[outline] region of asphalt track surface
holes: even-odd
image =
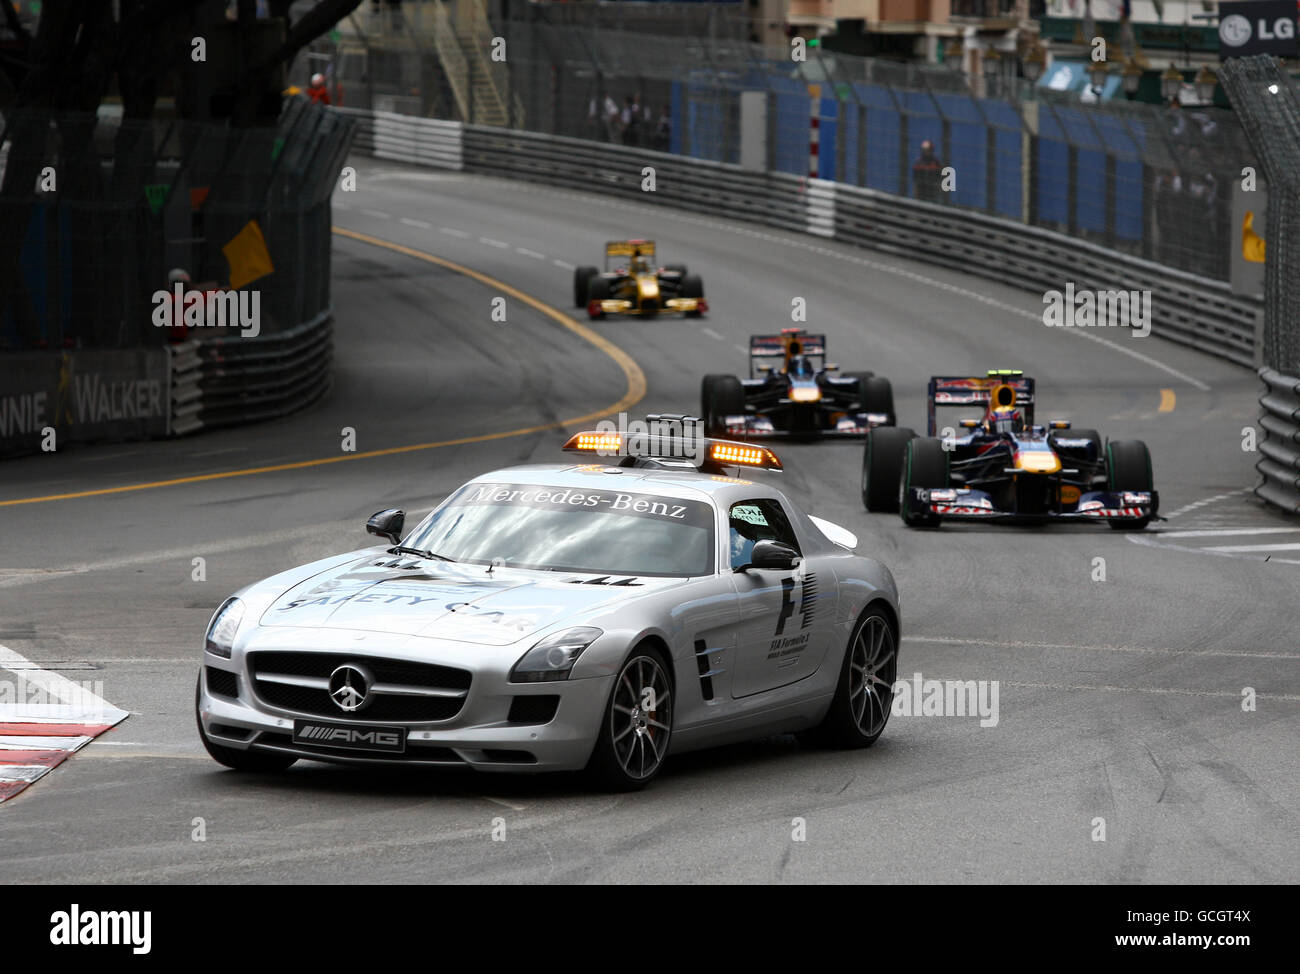
[[[105,698],[133,715],[0,809],[0,882],[553,882],[622,881],[1101,882],[1296,882],[1300,877],[1300,647],[1296,647],[1300,527],[1251,499],[1255,455],[1241,449],[1259,394],[1253,374],[1165,341],[1045,328],[1038,297],[947,270],[725,218],[357,158],[359,191],[336,196],[336,225],[474,269],[571,316],[571,265],[599,262],[606,238],[654,237],[664,262],[685,261],[702,274],[713,310],[705,320],[609,320],[588,326],[609,348],[501,287],[343,233],[335,236],[336,379],[322,405],[281,421],[173,441],[70,449],[0,466],[0,644],[72,680],[103,680]],[[807,299],[807,328],[827,332],[831,358],[847,370],[870,368],[894,381],[900,423],[921,429],[926,377],[1018,366],[1039,379],[1039,414],[1149,443],[1166,520],[1137,536],[1092,525],[1031,528],[967,525],[908,531],[895,515],[867,515],[858,499],[859,444],[785,446],[785,488],[810,511],[848,526],[899,578],[905,622],[899,677],[1000,681],[998,725],[984,728],[974,717],[894,717],[877,747],[856,753],[806,749],[786,736],[677,758],[646,792],[622,797],[590,791],[578,778],[372,772],[302,762],[278,778],[224,771],[202,752],[191,713],[202,632],[213,608],[236,587],[308,560],[366,545],[363,518],[389,505],[423,513],[467,478],[503,464],[554,458],[565,433],[545,425],[608,411],[695,411],[704,372],[744,372],[747,334],[789,326],[792,298]],[[505,296],[507,321],[491,320],[492,298]],[[356,454],[341,451],[344,427],[356,430]],[[1245,687],[1258,694],[1255,711],[1242,710]],[[205,559],[206,581],[191,580],[197,557]]]

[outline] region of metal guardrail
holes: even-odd
[[[284,332],[249,338],[233,335],[188,342],[172,347],[170,435],[183,435],[204,429],[243,424],[283,416],[311,405],[329,390],[332,380],[331,366],[333,358],[332,313],[329,309],[311,320]]]
[[[1300,513],[1300,378],[1288,376],[1268,368],[1261,368],[1258,373],[1265,386],[1265,394],[1258,400],[1263,408],[1260,420],[1265,435],[1257,444],[1262,457],[1255,467],[1264,479],[1255,489],[1256,496],[1291,513]]]
[[[396,160],[413,164],[458,170],[462,168],[463,125],[459,122],[424,118],[388,112],[339,108],[340,112],[356,119],[358,123],[353,143],[354,148],[379,158]]]

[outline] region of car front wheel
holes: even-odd
[[[667,755],[673,727],[673,697],[667,662],[656,649],[643,645],[634,650],[621,669],[609,697],[595,750],[587,770],[599,785],[615,791],[634,791],[645,787],[659,772]]]

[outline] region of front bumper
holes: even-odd
[[[532,684],[509,684],[500,673],[476,672],[462,708],[455,717],[442,721],[376,721],[293,711],[268,705],[257,696],[243,660],[229,660],[206,655],[196,709],[205,734],[215,743],[230,748],[292,754],[298,758],[354,765],[408,765],[470,768],[483,771],[526,772],[579,770],[586,766],[592,752],[614,677],[610,676]],[[294,720],[350,728],[381,726],[405,728],[407,745],[401,754],[308,744],[294,739]],[[554,715],[543,724],[511,721],[512,706],[518,697],[558,696]],[[235,695],[213,692],[208,670],[222,671],[217,681],[229,690],[230,674],[236,677]]]

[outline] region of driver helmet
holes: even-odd
[[[1025,429],[1024,417],[1020,410],[1013,408],[999,408],[991,411],[988,421],[989,432],[1000,433],[1022,433]]]

